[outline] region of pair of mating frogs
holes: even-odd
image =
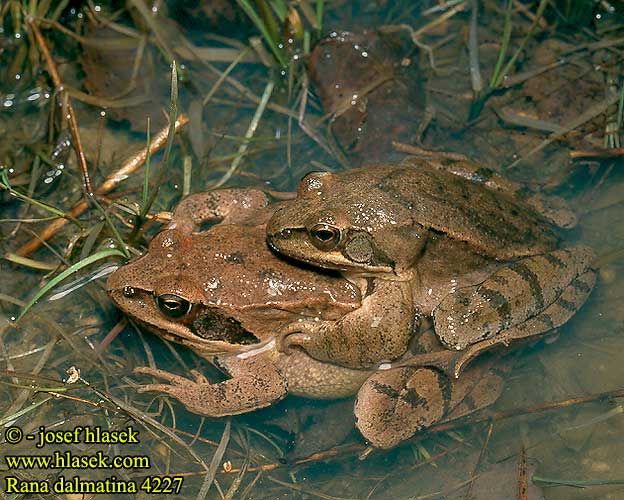
[[[190,196],[178,206],[168,227],[153,240],[146,255],[114,272],[107,285],[113,301],[123,310],[160,336],[188,346],[223,369],[231,378],[213,384],[194,371],[193,380],[152,368],[138,368],[139,373],[151,374],[169,383],[143,386],[142,390],[162,391],[177,398],[192,412],[215,417],[243,413],[273,404],[288,393],[317,398],[339,398],[358,393],[355,405],[356,425],[372,446],[389,448],[436,421],[458,417],[495,400],[502,385],[488,357],[471,362],[484,349],[547,332],[567,321],[583,303],[595,284],[591,250],[585,247],[560,248],[554,224],[573,225],[571,213],[547,200],[520,198],[512,184],[463,158],[442,157],[408,158],[400,164],[372,166],[338,174],[312,173],[301,180],[296,199],[271,205],[260,190],[222,190]],[[221,222],[202,232],[202,223]],[[432,318],[432,328],[424,329],[424,318]]]

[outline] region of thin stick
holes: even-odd
[[[566,134],[605,112],[609,107],[619,101],[619,96],[615,95],[591,106],[568,124],[568,126],[557,132],[554,132],[539,144],[504,168],[509,169],[515,167],[527,158],[540,151],[553,142],[559,140]]]
[[[144,163],[148,154],[153,155],[157,153],[166,143],[169,131],[169,126],[166,126],[154,137],[149,146],[140,151],[132,157],[127,160],[119,169],[108,177],[103,184],[98,187],[95,191],[95,195],[104,195],[111,191]],[[48,240],[67,224],[68,219],[60,218],[46,226],[37,238],[32,239],[18,249],[15,253],[20,256],[27,256],[42,246],[43,242]],[[83,200],[78,203],[70,210],[69,215],[75,218],[79,216],[87,210],[89,206],[87,201]],[[175,131],[177,132],[190,121],[187,115],[180,115],[176,121],[175,126]]]
[[[522,446],[520,452],[518,460],[517,477],[517,500],[528,500],[528,483],[527,470],[526,451],[524,446]]]
[[[482,446],[476,463],[474,467],[473,472],[469,480],[468,487],[465,495],[463,500],[469,500],[472,496],[472,491],[475,480],[479,477],[478,470],[482,462],[493,431],[493,422],[491,422],[488,428],[487,434]]]
[[[93,192],[85,155],[83,150],[75,114],[69,98],[67,100],[67,118],[72,136],[72,141],[82,175],[85,192],[90,196]],[[39,48],[48,68],[48,72],[56,88],[61,94],[65,93],[56,65],[52,57],[47,44],[33,18],[29,16],[26,20],[39,46]]]
[[[526,415],[556,409],[564,408],[597,401],[604,399],[612,399],[624,397],[624,389],[620,389],[611,391],[546,403],[529,407],[492,412],[473,417],[469,416],[463,419],[434,425],[428,428],[426,432],[441,432],[456,428],[475,424],[488,421],[500,420],[522,415]]]
[[[520,408],[486,413],[479,416],[463,418],[431,426],[410,440],[405,443],[424,439],[432,433],[445,432],[457,428],[474,425],[483,422],[500,420],[523,415],[537,413],[550,410],[564,408],[597,401],[624,397],[624,388],[601,393],[547,403],[530,407]],[[337,456],[352,453],[361,453],[366,447],[360,444],[354,443],[349,445],[320,452],[305,458],[294,461],[290,466],[295,466],[327,460]],[[278,462],[248,468],[247,472],[265,471],[272,471],[286,465]],[[226,472],[230,474],[240,472],[241,468],[234,468]]]
[[[573,150],[568,153],[571,159],[598,158],[611,158],[624,156],[624,148],[608,148],[610,149],[598,150]]]
[[[249,141],[254,135],[271,95],[274,87],[273,81],[269,81],[266,86],[262,98],[250,123],[243,141],[239,147],[238,151],[229,169],[213,187],[216,189],[226,183],[236,171],[240,163],[245,155],[249,145]]]

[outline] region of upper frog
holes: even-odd
[[[457,376],[467,361],[486,348],[546,332],[566,322],[584,302],[595,284],[595,274],[591,267],[593,252],[585,246],[559,250],[555,215],[568,226],[575,218],[560,207],[550,213],[537,211],[534,204],[548,200],[523,198],[510,182],[466,159],[439,155],[426,158],[411,157],[399,164],[370,166],[339,173],[311,173],[301,181],[296,198],[275,211],[267,226],[267,241],[274,250],[284,255],[319,267],[343,270],[345,277],[365,276],[373,278],[373,285],[363,302],[368,309],[376,311],[374,324],[358,309],[337,322],[293,324],[283,337],[282,348],[299,346],[318,359],[332,359],[352,368],[373,364],[376,355],[368,358],[369,346],[385,345],[390,357],[397,357],[405,350],[410,337],[406,334],[414,317],[432,315],[437,336],[448,349],[464,353],[445,353],[445,362],[424,357],[423,363],[438,366]],[[355,336],[360,340],[355,350],[343,348],[344,340]]]
[[[507,260],[550,250],[557,244],[557,236],[552,225],[538,212],[509,193],[489,188],[485,184],[456,174],[457,160],[452,168],[445,162],[409,158],[400,164],[371,166],[340,173],[315,172],[307,175],[299,184],[296,199],[277,210],[268,223],[267,236],[270,246],[281,253],[300,260],[325,267],[364,273],[387,273],[400,276],[411,268],[422,252],[430,234],[443,234],[459,242],[464,242],[477,252],[500,259]],[[476,170],[475,175],[489,175],[489,170]]]

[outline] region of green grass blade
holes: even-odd
[[[0,169],[0,189],[5,189],[13,196],[21,200],[29,203],[57,216],[68,220],[80,227],[83,227],[78,220],[71,216],[56,208],[36,200],[15,190],[11,186],[6,169]]]
[[[175,123],[177,119],[178,82],[176,61],[174,60],[171,66],[171,92],[169,118],[169,127],[168,134],[163,161],[163,166],[160,171],[156,185],[144,206],[142,208],[139,218],[142,222],[155,200],[165,175],[169,170],[170,155],[175,137]]]
[[[237,2],[260,31],[265,40],[281,67],[285,67],[287,66],[285,58],[283,53],[271,35],[268,28],[260,17],[247,0],[237,0]]]
[[[52,289],[68,277],[80,270],[95,262],[114,256],[124,257],[124,253],[117,249],[108,249],[96,253],[72,265],[54,277],[36,293],[24,307],[16,320],[19,321],[30,308],[42,297]]]
[[[316,3],[316,16],[318,28],[318,31],[321,32],[322,30],[322,23],[324,7],[324,0],[317,0]]]
[[[508,48],[512,29],[511,17],[512,9],[512,0],[508,0],[505,16],[504,30],[501,45],[496,64],[489,83],[489,88],[494,89],[499,85],[501,77],[501,71]]]
[[[146,145],[146,151],[145,170],[144,175],[141,206],[144,207],[147,203],[149,192],[150,165],[151,158],[150,149],[151,138],[150,129],[150,118],[148,115],[147,120]]]

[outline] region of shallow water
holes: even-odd
[[[467,127],[473,95],[468,44],[470,8],[436,24],[443,11],[423,14],[431,6],[398,2],[335,3],[326,5],[323,31],[359,30],[387,25],[428,26],[417,39],[422,49],[406,51],[407,65],[418,72],[423,100],[435,111],[431,125],[423,132],[424,147],[463,153],[533,188],[542,186],[566,198],[581,217],[579,225],[568,235],[568,242],[590,244],[603,259],[598,285],[585,306],[559,331],[557,341],[541,342],[522,352],[494,410],[508,410],[622,389],[624,335],[623,283],[624,213],[621,160],[570,161],[569,151],[602,149],[606,116],[597,111],[610,95],[611,80],[619,96],[621,55],[616,45],[601,48],[596,42],[622,37],[620,12],[602,14],[598,21],[581,16],[569,27],[550,7],[510,77],[539,68],[513,87],[497,90]],[[621,400],[597,399],[593,403],[522,415],[419,437],[393,450],[358,459],[365,446],[352,426],[351,402],[326,403],[290,398],[272,408],[232,419],[228,448],[217,463],[216,480],[205,498],[221,498],[232,487],[232,498],[459,498],[497,499],[517,498],[516,468],[521,449],[525,450],[530,472],[547,479],[584,481],[624,479]],[[128,326],[109,344],[100,345],[120,318],[103,291],[102,278],[58,300],[41,300],[17,326],[11,321],[20,311],[11,298],[26,301],[43,285],[45,273],[5,260],[0,261],[0,355],[3,359],[0,404],[2,424],[34,433],[42,425],[49,429],[72,429],[80,425],[116,429],[132,425],[140,431],[140,443],[113,446],[78,444],[46,445],[45,453],[72,451],[77,454],[140,455],[150,457],[150,470],[68,470],[59,475],[96,479],[114,476],[140,483],[147,474],[185,475],[179,498],[196,498],[225,428],[225,420],[202,420],[171,400],[136,394],[136,383],[146,381],[131,374],[132,368],[155,360],[158,367],[184,374],[194,367],[214,377],[217,371],[193,354]],[[208,64],[180,54],[181,34],[197,46],[218,45],[209,34],[232,37],[244,44],[255,28],[226,9],[222,25],[206,22],[207,11],[162,8],[157,17],[161,37],[181,62],[179,111],[190,115],[191,123],[175,146],[151,213],[171,209],[182,195],[184,158],[191,162],[191,193],[215,186],[231,168],[257,108],[257,101],[235,91],[231,80],[216,92],[202,111],[200,103],[220,77]],[[136,106],[107,107],[85,104],[73,97],[83,143],[96,185],[145,143],[146,115],[150,114],[152,135],[165,124],[161,114],[169,105],[169,68],[151,39],[147,44],[135,90],[128,91],[133,59],[126,54],[89,52],[55,29],[45,29],[64,83],[74,88],[115,99],[132,98]],[[47,165],[57,134],[48,132],[48,123],[60,123],[51,106],[43,63],[35,70],[23,28],[16,37],[12,18],[6,11],[0,39],[0,164],[9,168],[13,188],[66,211],[83,195],[73,153],[61,158],[64,169]],[[303,173],[317,168],[341,169],[337,147],[329,138],[318,99],[309,94],[304,116],[318,143],[298,127],[300,84],[256,62],[236,65],[230,76],[260,98],[270,80],[277,83],[244,157],[225,186],[253,186],[275,191],[291,191]],[[61,254],[74,263],[81,254],[109,244],[110,234],[99,225],[102,216],[95,209],[82,216],[84,235],[72,224],[31,257],[58,265]],[[482,79],[486,87],[500,51],[505,3],[487,2],[480,6],[477,35]],[[49,215],[0,193],[2,252],[14,252],[47,222],[17,224],[7,219],[31,219]],[[582,488],[552,486],[531,494],[549,499],[624,499],[624,485],[611,484]],[[127,33],[89,30],[94,13],[85,6],[62,12],[60,23],[94,38],[125,38]],[[143,168],[108,196],[120,202],[136,203],[141,200]],[[527,15],[514,10],[509,59],[532,24]],[[0,456],[43,453],[30,440],[11,445],[0,431]],[[30,479],[56,481],[59,471],[7,471],[3,462],[2,477],[13,474]],[[527,157],[527,153],[548,138],[553,124],[574,129]],[[299,456],[325,451],[307,462],[289,454],[294,435],[305,437]],[[85,383],[63,386],[66,369],[77,366]],[[121,224],[129,215],[115,207],[110,212],[125,239],[132,229]],[[120,24],[135,29],[144,23],[135,11],[131,17],[122,12]],[[152,183],[157,183],[163,153],[152,158]],[[344,151],[343,162],[357,163],[358,147]],[[157,223],[145,228],[146,239],[157,232]],[[578,117],[597,109],[595,116],[577,124]],[[433,48],[435,72],[423,44]],[[102,3],[99,15],[110,16],[111,7]],[[229,62],[213,63],[222,72]],[[307,435],[298,431],[316,422]],[[154,423],[139,416],[147,411]]]

